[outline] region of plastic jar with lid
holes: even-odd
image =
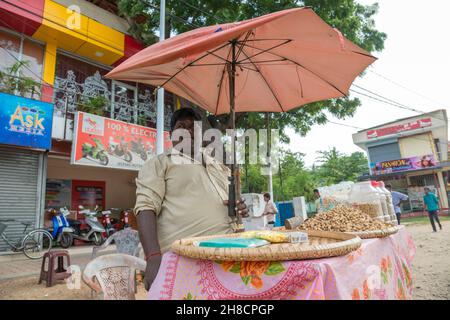
[[[390,218],[390,223],[396,225],[398,225],[398,222],[396,217],[395,210],[393,203],[392,195],[390,191],[386,188],[384,183],[383,181],[379,181],[379,186],[386,196],[386,199],[388,211]]]
[[[380,187],[380,186],[379,182],[373,181],[372,182],[372,186],[376,189],[379,194],[382,207],[383,211],[383,221],[388,222],[388,224],[391,220],[391,216],[389,214],[389,212],[387,202],[387,198],[384,192]]]
[[[357,208],[363,212],[374,218],[384,221],[384,214],[383,209],[381,204],[381,200],[379,192],[373,187],[371,181],[364,181],[353,184],[349,197],[349,201],[353,207]]]

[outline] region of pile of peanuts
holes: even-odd
[[[355,208],[340,205],[328,211],[322,212],[307,220],[297,228],[301,230],[334,231],[335,232],[356,232],[378,230],[387,228],[392,226],[379,220],[370,217],[370,216]]]

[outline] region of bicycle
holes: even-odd
[[[23,252],[28,258],[33,259],[39,259],[43,257],[45,253],[51,250],[52,246],[53,238],[51,234],[46,230],[41,228],[37,228],[27,232],[28,228],[34,223],[30,222],[24,222],[12,219],[2,219],[0,222],[0,235],[5,242],[10,246],[13,252]],[[1,222],[16,222],[21,224],[25,226],[22,237],[14,244],[5,234],[5,229],[9,226]]]

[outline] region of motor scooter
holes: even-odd
[[[58,244],[63,248],[68,248],[72,245],[73,241],[73,237],[74,229],[70,225],[66,217],[71,213],[66,207],[61,208],[58,214],[55,209],[50,209],[49,212],[53,215],[52,219],[53,227],[47,230],[52,233],[53,238],[56,242]]]
[[[98,207],[97,205],[93,211],[86,209],[80,205],[79,207],[80,211],[79,212],[85,216],[84,222],[88,227],[81,229],[82,222],[75,220],[69,219],[69,223],[74,230],[73,238],[79,240],[90,243],[93,243],[98,246],[104,242],[105,238],[103,235],[106,231],[102,224],[98,221],[97,217],[98,213]]]
[[[117,231],[115,227],[114,227],[110,217],[111,213],[112,213],[111,210],[104,210],[106,211],[102,211],[101,213],[103,217],[103,225],[106,231],[105,233],[107,238],[113,234]]]
[[[140,137],[137,141],[133,140],[131,142],[131,151],[139,155],[143,161],[146,161],[148,158],[148,156],[146,148],[141,138]]]
[[[131,214],[133,213],[133,209],[125,209],[123,213],[124,215],[122,221],[122,229],[123,229],[131,227],[129,223],[129,216],[130,212]]]
[[[127,162],[131,162],[133,158],[131,152],[127,149],[129,149],[128,144],[122,137],[119,143],[116,141],[111,137],[110,136],[108,148],[108,152],[110,155],[114,155],[118,157],[122,158]]]
[[[89,159],[91,159],[97,161],[104,166],[107,166],[109,159],[100,140],[96,138],[92,138],[92,142],[86,142],[82,144],[82,157]]]

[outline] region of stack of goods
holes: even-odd
[[[382,199],[378,190],[373,186],[371,181],[364,181],[355,184],[352,186],[352,190],[349,197],[349,202],[354,208],[358,209],[373,218],[375,218],[381,221],[385,221],[385,212],[382,205]]]
[[[352,205],[356,210],[360,211],[373,218],[377,218],[380,217],[380,207],[378,204],[370,203],[353,203]]]
[[[306,222],[297,228],[300,230],[308,230],[343,232],[360,232],[380,230],[391,228],[392,225],[371,217],[357,208],[344,206],[340,205],[328,211],[320,213],[305,221]]]

